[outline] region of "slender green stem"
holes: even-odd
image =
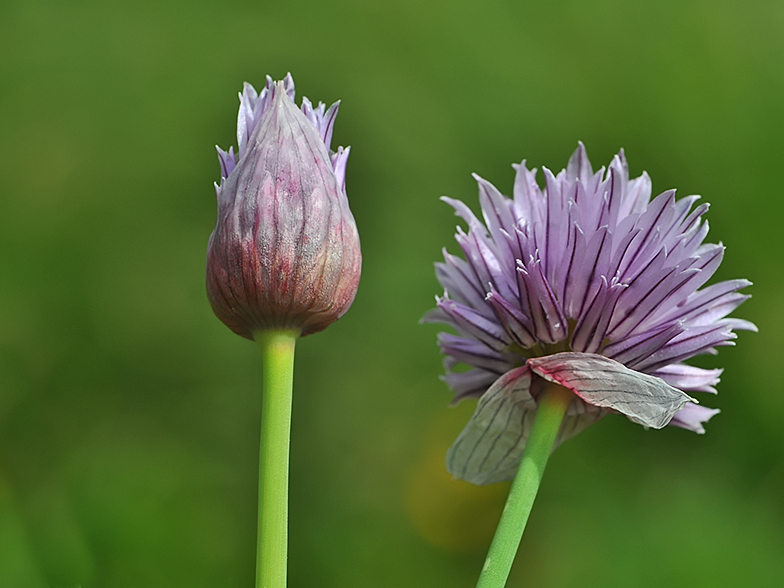
[[[573,393],[560,385],[549,384],[539,399],[537,411],[518,471],[511,488],[498,526],[477,584],[477,588],[502,588],[506,582],[516,554],[548,459],[551,452],[566,409],[573,397]]]
[[[299,331],[286,330],[282,331],[266,331],[255,333],[255,339],[262,351],[263,368],[262,415],[259,466],[259,498],[256,577],[256,588],[282,588],[286,587],[287,563],[289,450],[291,418],[294,351]]]

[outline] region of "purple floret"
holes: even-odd
[[[564,170],[556,175],[544,168],[544,190],[535,182],[536,170],[528,170],[524,161],[517,166],[512,198],[502,195],[492,184],[477,176],[482,217],[480,221],[462,201],[443,198],[467,224],[467,232],[458,227],[456,238],[465,258],[444,253],[444,262],[436,264],[436,275],[445,291],[425,320],[450,325],[457,334],[440,334],[438,343],[446,357],[446,380],[458,398],[483,395],[495,380],[533,358],[564,352],[600,354],[643,374],[653,375],[683,392],[714,392],[721,371],[696,368],[681,362],[701,353],[714,353],[717,346],[732,345],[736,330],[757,330],[751,322],[726,317],[749,296],[737,292],[751,284],[746,280],[731,280],[704,287],[722,261],[724,246],[703,243],[708,233],[707,204],[697,205],[697,195],[676,199],[674,189],[651,199],[651,182],[647,174],[631,180],[623,150],[613,159],[608,169],[594,172],[581,143]],[[670,423],[703,433],[702,424],[716,412],[688,402]],[[472,369],[451,372],[459,362]],[[566,418],[580,411],[571,406]]]

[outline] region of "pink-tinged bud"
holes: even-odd
[[[329,146],[338,103],[327,109],[321,102],[316,108],[304,97],[301,111],[294,103],[294,84],[289,74],[284,81],[275,83],[268,77],[265,89],[259,94],[247,83],[241,96],[238,129],[239,150],[236,162],[233,152],[218,149],[222,172],[221,184],[217,185],[218,219],[208,244],[206,278],[208,298],[217,317],[236,333],[251,339],[257,331],[275,329],[298,329],[305,335],[322,330],[343,315],[353,302],[360,278],[361,254],[357,228],[346,197],[344,180],[348,149],[330,152]]]

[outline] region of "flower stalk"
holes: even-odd
[[[286,587],[287,567],[289,455],[293,378],[293,368],[295,344],[300,334],[298,330],[259,331],[254,338],[262,350],[263,371],[262,412],[259,464],[259,497],[256,574],[256,588],[282,588]]]
[[[477,588],[502,588],[505,584],[509,574],[537,493],[546,465],[568,406],[574,397],[573,393],[565,387],[550,383],[541,394],[536,414],[520,465],[512,485],[500,520],[477,584]]]
[[[555,175],[546,168],[544,189],[536,181],[536,172],[519,163],[511,199],[478,175],[481,221],[463,202],[443,197],[468,224],[468,232],[458,227],[456,238],[465,258],[444,252],[444,262],[436,264],[436,275],[445,292],[424,320],[448,324],[456,333],[439,333],[438,342],[445,356],[446,382],[456,392],[455,401],[474,396],[479,398],[474,414],[447,453],[447,468],[455,477],[480,485],[514,479],[507,503],[478,584],[478,588],[499,588],[506,582],[548,458],[554,447],[609,414],[621,414],[643,427],[658,429],[673,425],[704,434],[703,424],[719,411],[701,406],[689,392],[715,393],[721,370],[706,370],[683,363],[690,358],[734,342],[736,330],[757,330],[751,322],[727,316],[749,296],[738,292],[751,284],[745,280],[730,280],[703,287],[722,262],[724,246],[704,243],[709,225],[702,218],[709,207],[691,195],[676,201],[674,189],[653,198],[648,174],[632,179],[622,150],[607,167],[594,172],[581,143],[564,170]],[[470,369],[453,370],[462,363]]]
[[[361,251],[356,224],[349,207],[344,183],[349,148],[331,149],[331,139],[339,105],[314,104],[303,97],[301,107],[296,107],[294,82],[290,74],[277,83],[269,77],[261,93],[246,83],[241,94],[237,128],[238,151],[217,149],[222,174],[216,190],[218,208],[216,224],[208,243],[206,270],[207,297],[217,317],[234,332],[259,344],[263,357],[263,395],[259,471],[259,495],[256,588],[285,588],[287,563],[288,485],[294,350],[297,338],[321,331],[344,315],[355,298],[361,271]]]

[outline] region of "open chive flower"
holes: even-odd
[[[260,94],[247,82],[240,96],[237,135],[239,152],[218,150],[222,180],[217,184],[218,216],[215,228],[209,240],[207,259],[207,290],[209,300],[216,315],[235,332],[247,338],[253,338],[255,332],[273,329],[294,329],[305,335],[319,331],[342,316],[353,302],[360,276],[361,256],[358,233],[345,191],[345,170],[350,148],[330,151],[331,139],[339,102],[327,109],[322,102],[316,107],[305,97],[300,108],[294,104],[295,88],[290,74],[276,84],[270,77]]]
[[[512,199],[501,194],[493,185],[476,175],[484,223],[462,202],[444,197],[468,226],[468,233],[459,228],[456,237],[465,259],[444,252],[444,262],[436,264],[436,276],[446,292],[424,320],[449,324],[457,334],[440,333],[438,341],[445,358],[446,382],[456,392],[455,402],[467,397],[481,397],[474,415],[449,452],[446,463],[452,475],[480,485],[514,478],[529,434],[542,388],[554,382],[574,393],[554,443],[567,439],[608,413],[620,413],[645,427],[660,428],[669,424],[704,433],[703,424],[719,411],[698,405],[691,392],[714,392],[721,370],[700,369],[682,362],[698,354],[714,353],[717,346],[733,344],[736,329],[757,330],[752,323],[726,316],[749,296],[737,292],[751,283],[740,278],[703,287],[720,265],[724,246],[703,243],[708,231],[706,203],[695,206],[697,195],[676,200],[674,189],[651,198],[651,182],[647,174],[630,180],[623,151],[608,166],[594,173],[582,143],[558,176],[545,169],[545,188],[541,189],[524,161],[517,166]],[[452,372],[459,363],[470,368]]]

